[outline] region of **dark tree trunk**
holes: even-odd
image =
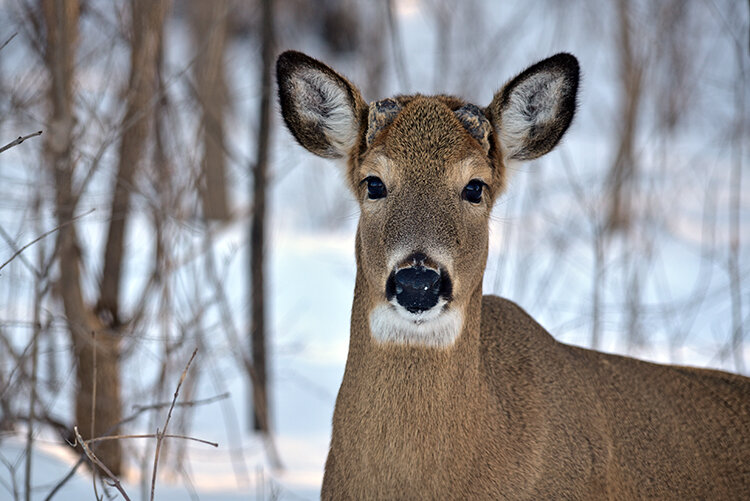
[[[253,208],[250,233],[250,253],[251,337],[251,346],[253,369],[256,374],[252,377],[253,403],[254,409],[253,428],[257,431],[269,433],[269,422],[267,380],[267,354],[265,320],[265,300],[264,267],[266,192],[267,173],[270,141],[272,80],[272,73],[274,54],[273,0],[262,0],[262,15],[263,19],[262,44],[261,97],[257,143],[257,156],[253,171]]]

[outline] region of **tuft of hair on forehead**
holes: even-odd
[[[490,136],[492,132],[492,128],[489,121],[482,111],[475,105],[469,103],[454,111],[455,115],[473,138],[478,141],[487,155],[491,147]]]

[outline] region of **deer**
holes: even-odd
[[[536,63],[508,81],[484,109],[451,95],[401,95],[368,103],[354,85],[328,65],[298,51],[285,51],[277,59],[276,72],[281,116],[299,145],[315,155],[341,161],[346,182],[361,209],[355,239],[356,270],[347,361],[334,409],[332,435],[320,495],[325,499],[750,499],[750,378],[722,371],[657,364],[562,344],[514,302],[481,292],[488,252],[490,211],[506,187],[509,165],[538,158],[556,147],[569,127],[576,111],[580,68],[572,54],[560,53]]]

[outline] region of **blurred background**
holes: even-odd
[[[402,93],[450,93],[485,107],[508,79],[538,60],[563,50],[578,56],[583,74],[578,114],[563,143],[551,155],[513,169],[508,190],[494,209],[484,290],[515,300],[561,341],[651,360],[750,373],[750,190],[750,3],[737,0],[573,0],[569,1],[417,0],[0,0],[0,147],[0,220],[0,499],[121,498],[108,476],[118,477],[130,498],[181,499],[315,499],[319,495],[335,398],[346,358],[355,268],[353,239],[359,213],[336,164],[307,154],[283,127],[276,103],[273,66],[277,53],[292,47],[327,62],[359,86],[368,101]],[[91,456],[108,466],[92,477]],[[91,437],[121,435],[118,439],[90,442]]]

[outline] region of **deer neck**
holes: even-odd
[[[483,446],[481,436],[471,430],[484,429],[495,420],[490,416],[489,393],[480,374],[479,323],[481,304],[481,286],[469,303],[461,335],[451,348],[417,347],[379,344],[370,333],[368,318],[371,307],[365,289],[365,279],[358,269],[352,313],[350,348],[344,376],[336,404],[331,452],[346,469],[349,480],[366,492],[379,492],[384,497],[422,497],[426,492],[387,491],[386,487],[410,485],[409,489],[439,489],[435,482],[461,483],[467,480],[456,476],[456,472],[466,471],[479,462]]]
[[[369,416],[373,423],[381,420],[402,433],[420,432],[419,427],[453,429],[468,417],[488,407],[482,403],[483,390],[482,386],[479,339],[481,307],[481,284],[475,291],[464,312],[463,330],[453,347],[443,348],[383,344],[373,338],[369,329],[370,295],[362,273],[358,269],[352,313],[350,348],[340,394],[342,405],[359,407],[360,412]]]

